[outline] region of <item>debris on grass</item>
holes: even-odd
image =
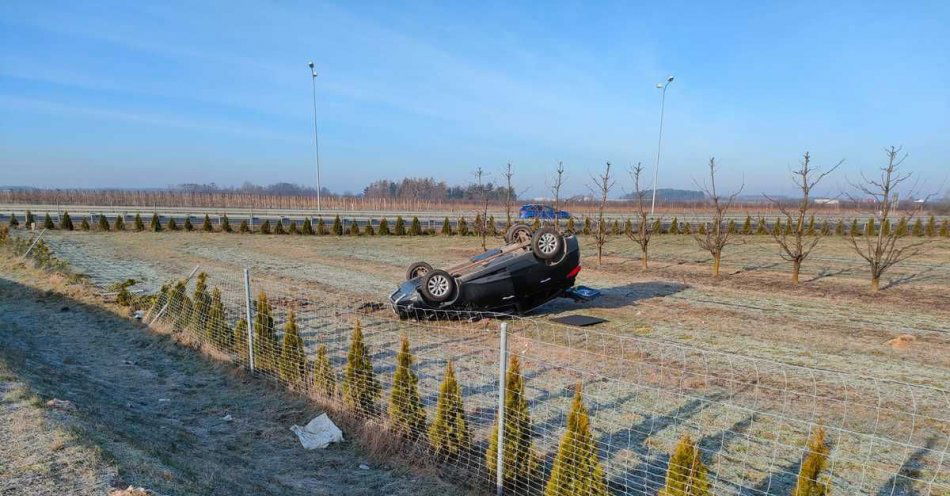
[[[67,400],[63,400],[54,398],[46,402],[46,406],[49,408],[58,410],[66,412],[72,412],[76,411],[76,407],[71,401]]]
[[[341,442],[343,439],[342,431],[330,420],[326,413],[324,413],[314,418],[304,427],[294,425],[290,428],[298,437],[304,448],[309,450],[316,449],[324,449],[331,443]]]
[[[916,337],[912,335],[908,334],[902,334],[886,342],[892,349],[898,350],[902,350],[908,348],[910,344],[916,341]]]

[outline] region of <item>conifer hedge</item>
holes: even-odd
[[[202,225],[202,231],[207,232],[213,232],[214,230],[210,218],[208,214],[205,214],[204,219]]]
[[[599,461],[598,448],[591,432],[589,415],[583,403],[580,383],[576,386],[565,432],[562,436],[544,492],[544,496],[573,496],[577,495],[594,496],[608,496],[604,471]]]
[[[184,230],[188,232],[192,232],[194,229],[194,227],[191,221],[191,217],[190,215],[186,215],[185,220],[183,226],[184,226]]]
[[[502,448],[502,459],[504,468],[503,485],[506,493],[519,494],[530,493],[532,486],[537,486],[539,482],[540,463],[539,458],[532,446],[531,420],[525,393],[525,386],[518,357],[514,354],[510,360],[506,376],[504,444]],[[497,418],[489,437],[489,443],[486,453],[486,464],[491,480],[495,479],[498,448],[498,423]]]
[[[80,230],[84,231],[88,231],[92,228],[91,227],[86,217],[83,217],[80,224]]]
[[[45,215],[43,226],[44,229],[52,230],[56,228],[51,217],[48,212]]]
[[[124,217],[123,213],[116,216],[116,217],[113,228],[116,231],[120,232],[125,230]]]
[[[251,232],[248,220],[242,220],[239,226],[238,232],[241,233],[249,233]]]
[[[421,224],[418,218],[414,216],[411,222],[409,234],[413,236],[417,236],[423,234]]]
[[[401,216],[397,216],[397,217],[394,229],[394,234],[398,236],[404,236],[406,233],[405,226],[405,222]]]
[[[302,235],[313,235],[315,234],[312,223],[309,217],[304,219],[301,230]]]
[[[59,229],[66,230],[70,231],[74,230],[74,226],[70,216],[65,210],[60,218],[60,224]]]
[[[411,353],[408,338],[403,335],[400,348],[396,358],[396,368],[394,373],[388,410],[388,414],[391,428],[400,435],[407,437],[414,437],[425,433],[426,425],[426,415],[420,397],[418,389],[418,377],[412,369],[414,359]]]
[[[346,404],[365,414],[375,413],[377,409],[377,403],[381,394],[381,386],[375,376],[368,349],[364,343],[360,320],[356,320],[351,338],[351,343],[343,378],[342,389],[343,397]]]
[[[286,234],[286,232],[283,226],[282,219],[278,219],[275,224],[274,229],[274,234],[278,235],[282,235]]]
[[[159,216],[154,212],[150,222],[149,229],[153,232],[158,232],[162,231],[162,227]]]
[[[268,219],[265,219],[261,225],[259,231],[262,234],[271,234],[271,228],[270,223]]]
[[[332,227],[332,234],[339,236],[343,235],[343,228],[341,220],[339,216],[340,215],[336,215]]]
[[[387,218],[383,217],[380,222],[378,231],[379,235],[390,235],[391,233],[388,223]]]
[[[277,337],[272,314],[272,308],[264,291],[260,291],[255,306],[255,311],[253,323],[254,337],[253,344],[254,348],[253,352],[254,356],[255,367],[267,371],[276,371],[280,347]]]
[[[227,215],[222,215],[219,221],[221,231],[227,233],[231,233],[232,229]]]
[[[429,428],[428,439],[435,456],[439,459],[453,461],[465,456],[472,450],[472,438],[465,415],[461,389],[456,378],[452,362],[448,360],[444,377],[439,389],[435,418]]]
[[[820,425],[813,433],[810,438],[807,447],[791,496],[826,496],[831,494],[829,480],[821,474],[827,466],[830,449],[825,440],[825,431]]]
[[[307,366],[303,340],[297,327],[295,313],[290,311],[284,326],[283,340],[280,357],[279,373],[282,379],[293,385],[303,385],[306,374]]]
[[[664,487],[659,491],[658,496],[711,496],[707,470],[701,459],[701,453],[697,445],[688,435],[684,435],[679,441],[670,457]]]
[[[11,213],[11,215],[8,223],[8,227],[11,229],[16,229],[19,225],[19,223],[15,214]]]
[[[326,398],[332,398],[336,390],[336,377],[331,365],[326,345],[320,345],[317,351],[316,358],[314,363],[313,384],[315,390]]]
[[[98,230],[105,232],[110,231],[110,227],[106,217],[102,214],[99,214],[98,219]]]

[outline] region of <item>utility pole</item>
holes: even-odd
[[[652,218],[654,215],[658,170],[662,137],[663,124],[665,101],[665,96],[667,88],[674,78],[671,74],[664,83],[657,83],[656,87],[662,90],[658,141],[655,165],[653,183],[653,188],[650,214]]]
[[[316,164],[317,192],[317,211],[321,212],[321,191],[320,168],[320,164],[318,140],[317,115],[315,82],[317,77],[317,73],[315,70],[315,64],[311,61],[308,65],[311,71],[311,75],[313,100],[314,133],[315,160]]]

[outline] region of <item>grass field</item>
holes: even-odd
[[[572,383],[583,381],[611,481],[654,489],[663,457],[683,428],[695,430],[710,458],[720,494],[783,494],[795,472],[797,452],[777,453],[775,448],[802,445],[803,430],[819,419],[838,431],[834,483],[846,494],[938,494],[950,486],[946,467],[947,421],[945,411],[950,368],[950,240],[937,240],[925,255],[897,267],[882,280],[883,292],[869,294],[867,268],[840,238],[828,238],[805,263],[799,288],[788,284],[788,268],[767,236],[752,236],[725,251],[721,279],[709,276],[710,257],[685,236],[660,236],[654,244],[650,271],[641,270],[635,245],[619,238],[609,242],[603,264],[598,264],[589,240],[582,239],[583,269],[577,283],[602,289],[604,297],[584,305],[558,299],[535,311],[529,319],[514,321],[513,348],[525,358],[539,446],[548,454],[563,422]],[[54,252],[101,286],[130,277],[142,281],[139,287],[152,291],[171,279],[184,277],[196,264],[211,275],[211,283],[241,295],[241,269],[249,268],[256,288],[283,288],[284,297],[325,304],[384,301],[410,263],[422,259],[441,267],[481,251],[474,237],[275,237],[186,233],[47,233]],[[491,322],[449,325],[400,323],[381,310],[366,317],[377,364],[391,358],[399,334],[409,334],[420,356],[420,388],[433,390],[447,356],[458,361],[476,429],[483,438],[491,423],[493,337],[482,332]],[[548,317],[578,311],[610,320],[591,332],[547,325]],[[310,333],[337,336],[338,352],[345,348],[345,329],[329,331],[315,324]],[[637,344],[635,353],[622,347]]]

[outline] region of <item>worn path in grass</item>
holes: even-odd
[[[107,486],[141,485],[163,494],[451,494],[455,490],[444,483],[377,466],[362,456],[350,441],[324,450],[304,451],[289,428],[293,424],[303,424],[321,412],[312,404],[210,360],[101,307],[75,286],[67,286],[64,280],[3,261],[0,275],[0,390],[3,394],[0,427],[4,439],[0,453],[0,494],[102,494]],[[49,411],[42,405],[52,397],[74,402],[76,410],[70,413]],[[360,463],[373,465],[369,470],[360,470]]]

